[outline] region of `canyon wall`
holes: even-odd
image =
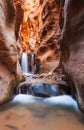
[[[76,0],[65,0],[64,13],[64,23],[60,39],[59,41],[60,43],[62,55],[61,54],[62,65],[64,72],[65,73],[68,80],[72,81],[72,85],[73,84],[71,87],[75,86],[77,94],[76,97],[78,101],[78,103],[82,111],[84,112],[84,0],[80,0],[80,2]]]
[[[60,46],[58,42],[58,41],[60,34],[59,18],[59,17],[62,18],[60,15],[61,14],[60,9],[61,11],[63,6],[62,3],[61,5],[59,0],[45,0],[43,4],[41,19],[42,17],[42,25],[40,29],[41,29],[40,38],[40,46],[37,52],[37,59],[39,59],[41,66],[42,72],[51,72],[51,73],[58,67],[60,60]]]
[[[60,46],[58,42],[58,41],[60,34],[60,30],[62,27],[61,21],[63,21],[63,17],[62,17],[59,15],[63,13],[62,11],[63,5],[61,1],[59,0],[44,0],[46,1],[40,0],[20,0],[15,0],[16,9],[18,13],[17,16],[17,20],[20,22],[17,22],[16,27],[16,36],[17,34],[19,25],[22,19],[22,22],[20,28],[19,39],[22,49],[23,52],[27,52],[29,53],[33,52],[37,55],[36,56],[37,61],[39,61],[41,67],[40,67],[42,72],[48,71],[46,72],[52,71],[52,72],[54,71],[56,67],[58,67],[60,59]],[[59,17],[61,18],[59,23]],[[18,14],[22,14],[20,15],[18,17],[18,15]],[[23,19],[20,18],[24,17],[23,18]],[[59,26],[60,24],[60,28]]]
[[[23,6],[24,1],[22,0],[14,0],[14,4],[16,9],[16,16],[15,27],[15,31],[16,39],[17,41],[19,36],[20,30],[20,26],[23,20],[24,13]]]
[[[23,5],[23,11],[24,13],[22,23],[20,29],[20,41],[22,48],[23,52],[32,52],[36,53],[38,48],[39,48],[40,44],[40,34],[41,20],[41,16],[42,4],[42,0],[24,0]]]
[[[80,0],[80,2],[79,2],[75,0],[65,0],[65,6],[64,4],[64,0],[44,0],[46,1],[40,0],[13,0],[0,0],[0,104],[5,102],[11,98],[14,90],[19,81],[22,77],[22,74],[21,69],[19,63],[20,53],[21,55],[22,51],[27,52],[34,52],[36,55],[36,60],[40,66],[41,72],[47,73],[49,72],[53,73],[59,65],[60,61],[62,62],[62,67],[66,76],[68,80],[72,81],[72,83],[76,88],[78,102],[83,112],[84,110],[84,58],[83,54],[84,50],[84,0]]]
[[[21,69],[19,63],[19,61],[20,55],[22,51],[29,52],[34,52],[36,55],[38,60],[40,60],[41,65],[43,65],[45,71],[48,66],[50,71],[53,67],[55,68],[58,64],[59,63],[60,51],[58,43],[58,39],[60,34],[59,23],[59,7],[60,9],[59,2],[58,2],[54,0],[49,0],[42,1],[44,0],[38,0],[34,1],[34,0],[29,1],[25,0],[1,0],[0,3],[0,52],[0,100],[0,104],[10,99],[12,92],[10,91],[13,91],[17,83],[17,81],[21,79],[22,75]]]
[[[21,68],[20,68],[18,56],[17,43],[15,35],[15,18],[16,14],[14,6],[13,0],[0,0],[0,104],[4,102],[5,102],[11,98],[12,94],[12,92],[17,83],[17,80],[20,80],[22,74],[21,73]]]

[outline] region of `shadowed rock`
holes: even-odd
[[[72,81],[76,89],[77,95],[77,97],[78,103],[82,111],[84,112],[84,0],[80,0],[80,2],[76,0],[65,0],[64,13],[64,23],[60,39],[60,42],[62,54],[61,60],[62,58],[62,65],[67,78]]]
[[[64,1],[58,0],[48,0],[44,1],[42,12],[42,25],[41,29],[40,42],[41,44],[37,52],[37,59],[41,60],[40,61],[41,67],[41,71],[44,72],[49,72],[53,73],[54,70],[55,72],[55,69],[59,66],[60,56],[60,46],[58,41],[60,34],[60,29],[61,29],[63,25],[62,21],[63,23],[63,9]]]
[[[54,96],[57,96],[62,94],[61,91],[57,85],[43,84],[32,84],[29,90],[31,92],[29,93],[35,96],[46,97]]]
[[[20,79],[22,74],[21,73],[20,65],[19,64],[18,55],[16,39],[15,34],[15,18],[16,14],[14,6],[13,0],[0,0],[0,104],[5,102],[10,99],[13,95],[13,90],[15,86],[16,88],[17,83],[18,82],[16,81]],[[16,79],[17,76],[17,80]]]
[[[43,83],[41,84],[29,84],[26,82],[21,83],[19,86],[18,85],[16,92],[17,90],[17,94],[26,94],[30,95],[28,94],[35,96],[41,97],[45,97],[58,96],[64,94],[64,90],[63,92],[61,88],[60,90],[60,87],[58,85],[54,84]],[[66,90],[65,91],[66,93]]]

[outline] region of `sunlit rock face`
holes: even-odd
[[[58,67],[60,59],[60,47],[58,41],[60,34],[59,20],[60,6],[60,1],[58,0],[47,0],[43,3],[42,14],[42,24],[41,28],[40,41],[40,47],[37,52],[37,57],[40,61],[41,62],[42,70],[43,71],[50,72],[48,71],[52,72],[54,71],[56,67]]]
[[[18,81],[21,75],[21,71],[20,66],[18,61],[18,57],[17,44],[15,34],[15,14],[16,16],[13,0],[0,0],[0,104],[6,101],[10,98],[12,89],[14,89],[12,88],[16,86],[15,85],[14,83],[17,76]]]
[[[20,30],[20,40],[22,47],[23,51],[26,52],[36,52],[39,47],[40,43],[40,34],[41,18],[42,2],[43,1],[37,0],[24,0],[23,4],[23,8],[24,14],[23,19]]]
[[[44,71],[46,70],[47,72],[52,71],[58,66],[60,59],[60,47],[58,41],[60,34],[60,29],[62,25],[61,24],[63,19],[60,19],[60,23],[58,19],[63,17],[60,17],[60,13],[62,16],[62,6],[63,6],[61,1],[59,0],[44,0],[46,1],[40,0],[19,0],[15,0],[16,9],[17,11],[17,15],[16,20],[18,20],[17,24],[16,25],[16,37],[17,35],[17,34],[19,26],[20,26],[19,37],[20,42],[22,47],[22,51],[25,52],[32,52],[36,53],[36,58],[39,59],[41,66],[41,70]],[[22,14],[20,15],[18,17],[18,14]],[[22,20],[22,24],[21,21],[21,19]],[[60,28],[59,26],[60,24]],[[21,26],[20,24],[21,23]]]

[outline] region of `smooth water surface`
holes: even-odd
[[[47,98],[41,98],[25,95],[19,94],[19,95],[15,97],[13,101],[0,107],[0,130],[84,130],[84,116],[79,110],[77,104],[71,97],[67,96],[62,96]]]

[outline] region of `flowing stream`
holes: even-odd
[[[0,129],[3,130],[84,130],[84,114],[80,112],[76,101],[71,98],[70,96],[64,95],[53,97],[46,98],[36,97],[29,95],[22,94],[21,90],[20,88],[18,93],[19,93],[12,101],[7,104],[0,106]],[[21,66],[24,74],[32,73],[32,71],[30,67],[31,66],[34,64],[34,55],[30,56],[26,53],[23,53],[21,61]],[[27,86],[24,90],[24,92],[26,88],[27,89],[29,88]],[[28,91],[26,89],[26,91],[27,93]],[[31,61],[30,63],[28,62]]]
[[[69,96],[64,95],[62,96],[46,98],[37,98],[33,96],[23,95],[25,94],[20,94],[16,96],[13,101],[9,103],[2,106],[0,106],[0,129],[3,130],[84,130],[84,115],[79,111],[77,103]]]

